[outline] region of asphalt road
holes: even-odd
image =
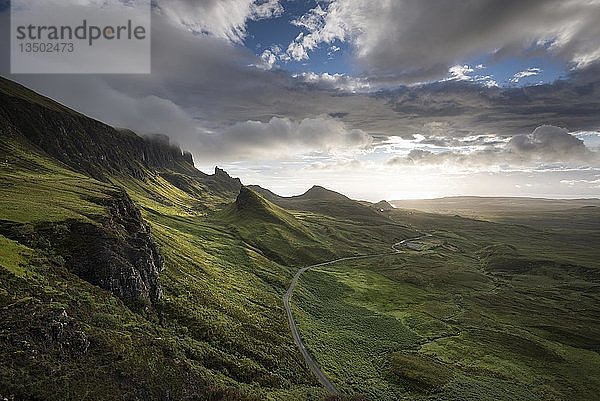
[[[288,289],[283,298],[284,305],[294,340],[308,366],[319,381],[331,394],[340,394],[335,387],[321,370],[304,345],[300,336],[291,310],[290,303],[294,290],[302,273],[314,268],[333,264],[344,261],[379,257],[402,252],[402,250],[395,248],[409,241],[419,240],[425,237],[431,237],[431,234],[425,234],[420,236],[406,239],[392,245],[393,253],[386,253],[342,258],[313,265],[299,269],[295,275]]]
[[[332,394],[340,394],[337,390],[321,370],[304,345],[300,336],[291,310],[290,303],[294,289],[302,273],[313,268],[329,265],[344,261],[370,258],[390,255],[391,253],[390,253],[342,258],[318,264],[313,265],[299,269],[295,275],[288,290],[283,298],[284,305],[294,340],[302,355],[310,369],[324,387]],[[397,252],[400,251],[393,249]]]

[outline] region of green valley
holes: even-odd
[[[533,205],[526,212],[506,214],[500,199],[482,209],[474,199],[447,214],[392,207],[388,201],[370,205],[318,186],[299,196],[283,197],[259,186],[245,185],[218,167],[210,176],[195,169],[191,156],[160,137],[148,138],[98,122],[8,80],[0,79],[0,400],[461,400],[593,400],[600,392],[600,210],[597,200],[572,202],[558,209]],[[282,299],[299,268],[332,260],[363,255],[381,255],[316,267],[302,274],[290,303],[299,333],[308,351],[341,395],[328,394],[306,364],[292,337]]]

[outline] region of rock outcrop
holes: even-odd
[[[208,176],[206,181],[208,186],[213,190],[231,194],[238,194],[242,186],[240,179],[231,177],[226,171],[218,167],[215,167],[214,175]]]
[[[57,348],[63,353],[76,357],[86,354],[90,345],[89,339],[78,323],[68,315],[65,309],[59,311],[55,311],[49,316],[40,317],[40,324],[37,330],[37,335],[46,346]],[[46,324],[41,324],[43,322]]]
[[[382,200],[370,206],[373,208],[379,211],[386,211],[393,210],[394,208],[390,203],[385,200]]]
[[[0,233],[24,244],[62,257],[66,268],[88,282],[111,292],[131,306],[150,306],[161,300],[162,290],[159,281],[159,273],[163,267],[163,260],[156,244],[152,238],[148,224],[143,221],[139,211],[125,192],[114,192],[108,199],[95,200],[106,207],[107,215],[99,218],[97,222],[85,222],[74,220],[68,220],[58,223],[36,226],[7,223],[0,224]]]
[[[100,226],[86,223],[76,223],[71,226],[70,234],[56,246],[72,245],[72,251],[68,253],[65,259],[68,268],[87,281],[102,288],[106,289],[125,301],[140,301],[155,303],[161,299],[162,291],[159,281],[159,273],[163,268],[163,260],[158,248],[151,235],[149,225],[143,221],[139,211],[125,192],[117,192],[108,200],[97,201],[106,206],[109,213]]]

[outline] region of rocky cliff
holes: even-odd
[[[15,137],[26,141],[75,170],[103,181],[110,175],[129,175],[143,180],[150,170],[169,170],[193,175],[199,173],[194,167],[191,154],[186,152],[164,140],[156,137],[150,138],[143,138],[128,130],[120,130],[78,113],[0,76],[0,135]]]
[[[162,291],[159,281],[159,273],[163,267],[163,261],[158,248],[151,235],[149,225],[143,221],[139,211],[125,192],[115,192],[108,198],[94,201],[106,207],[107,215],[98,218],[96,222],[86,222],[74,220],[67,220],[61,223],[35,225],[6,222],[0,222],[0,234],[34,248],[39,249],[51,255],[60,256],[69,270],[81,278],[112,293],[134,307],[155,305],[162,298]]]

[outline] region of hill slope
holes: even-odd
[[[327,250],[301,221],[289,212],[269,201],[248,187],[243,187],[234,203],[225,208],[219,215],[220,219],[231,224],[246,242],[259,249],[267,256],[279,262],[292,265],[329,259],[334,257],[334,253]]]
[[[334,191],[329,190],[320,186],[313,186],[308,191],[303,194],[290,197],[282,197],[270,191],[258,186],[250,186],[248,187],[260,194],[272,202],[288,210],[297,210],[308,211],[341,219],[348,219],[350,215],[353,220],[372,224],[377,221],[389,224],[388,220],[376,213],[373,209]]]
[[[182,152],[179,148],[159,139],[145,139],[128,130],[119,130],[75,112],[10,81],[0,78],[0,123],[2,127],[2,135],[25,140],[76,171],[81,172],[104,181],[109,174],[125,174],[144,179],[148,169],[168,169],[195,175],[191,154]]]
[[[210,222],[206,215],[235,199],[242,184],[218,168],[212,177],[195,170],[188,155],[160,140],[150,140],[101,124],[9,81],[2,80],[0,94],[0,187],[0,341],[0,396],[18,399],[59,400],[87,397],[99,400],[129,399],[228,400],[319,398],[324,393],[297,355],[280,300],[293,271],[268,259],[244,241],[222,221]]]

